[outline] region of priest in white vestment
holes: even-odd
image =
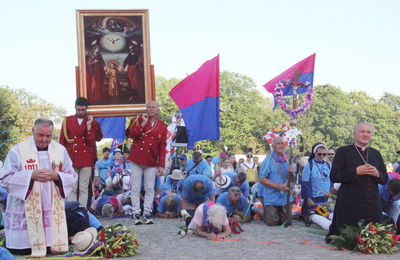
[[[37,119],[32,130],[33,136],[11,148],[4,162],[3,168],[0,172],[0,185],[5,188],[8,194],[4,226],[5,226],[6,245],[7,249],[32,249],[32,255],[37,252],[36,256],[43,256],[43,249],[50,247],[53,253],[62,252],[68,249],[68,241],[65,241],[66,223],[65,217],[64,200],[68,195],[77,179],[72,163],[65,148],[51,139],[54,127],[52,120],[42,119]],[[32,197],[34,202],[27,203]],[[30,223],[33,218],[37,222]]]

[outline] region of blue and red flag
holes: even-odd
[[[220,119],[219,96],[219,55],[214,58],[205,62],[197,71],[188,76],[174,87],[169,93],[169,94],[181,111],[183,116],[188,136],[188,144],[187,148],[190,150],[193,149],[195,143],[200,140],[219,140],[220,136]]]
[[[265,84],[264,83],[264,87],[269,93],[274,93],[276,84],[282,81],[288,81],[293,82],[295,77],[295,72],[298,71],[298,77],[297,82],[303,82],[301,83],[309,82],[311,87],[313,85],[314,71],[315,58],[316,54],[314,53],[291,67],[280,74]],[[283,95],[288,96],[293,95],[293,87],[290,86],[283,89]],[[307,87],[301,85],[297,90],[298,95],[307,91]]]

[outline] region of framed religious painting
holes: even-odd
[[[150,59],[149,26],[149,10],[77,10],[78,49],[79,57],[79,65],[76,72],[77,76],[77,96],[87,98],[89,102],[88,112],[95,116],[128,116],[144,112],[146,103],[155,99],[154,74]]]

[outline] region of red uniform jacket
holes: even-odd
[[[136,163],[141,165],[153,167],[165,167],[166,141],[167,131],[167,127],[161,120],[157,119],[152,127],[150,121],[148,121],[144,128],[141,126],[141,122],[143,121],[141,117],[137,117],[130,125],[126,130],[126,136],[133,139],[133,142],[128,160]]]
[[[73,115],[66,118],[67,138],[73,142],[68,142],[65,136],[64,131],[64,123],[61,129],[60,138],[60,143],[66,148],[71,159],[73,163],[73,167],[79,168],[92,166],[95,156],[97,157],[96,145],[96,141],[100,141],[103,137],[101,129],[99,123],[95,120],[93,120],[91,126],[91,130],[87,131],[87,119],[89,118],[85,117],[79,126],[77,116]]]

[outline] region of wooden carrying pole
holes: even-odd
[[[287,192],[285,209],[286,213],[286,218],[285,227],[289,226],[288,225],[288,221],[292,214],[291,209],[290,197],[291,193],[291,182],[292,176],[289,172],[288,174],[287,185]],[[299,71],[297,70],[296,69],[295,74],[294,81],[292,85],[293,87],[293,99],[292,106],[293,112],[296,108],[297,104],[297,91],[298,79]],[[290,146],[289,160],[288,165],[292,164],[294,156],[293,155],[293,150]],[[291,127],[295,127],[297,125],[297,121],[296,120],[292,120],[290,124],[291,124]]]

